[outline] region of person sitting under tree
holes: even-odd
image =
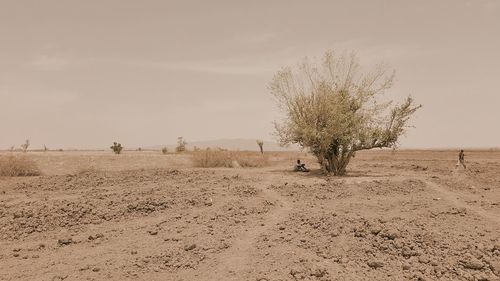
[[[297,171],[305,172],[309,172],[309,168],[308,170],[305,166],[305,164],[301,163],[300,158],[299,160],[298,158],[297,163],[294,170]]]
[[[465,158],[464,150],[461,150],[458,157],[458,161],[456,165],[457,168],[459,165],[463,166],[464,169],[466,169],[465,161],[464,156]]]

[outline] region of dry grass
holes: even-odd
[[[41,173],[36,163],[31,159],[26,156],[22,155],[23,156],[15,155],[11,155],[7,156],[0,156],[0,176],[12,177],[25,176],[37,176],[41,174]]]
[[[207,149],[205,150],[200,150],[192,152],[192,159],[195,167],[202,167],[206,168],[213,167],[227,167],[231,168],[246,167],[261,167],[269,165],[267,157],[263,155],[258,152],[254,152],[230,151],[219,149]]]
[[[90,174],[103,173],[103,171],[95,166],[93,165],[84,165],[86,166],[81,166],[76,170],[75,174],[78,175]]]

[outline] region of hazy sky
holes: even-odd
[[[384,61],[397,71],[397,83],[388,95],[398,101],[410,93],[423,106],[411,123],[415,126],[402,141],[402,147],[500,147],[500,0],[364,1],[131,1],[117,0],[45,1],[0,0],[0,149],[20,144],[29,137],[34,147],[105,147],[115,140],[127,147],[172,143],[182,134],[188,141],[227,138],[256,138],[271,139],[272,121],[279,116],[267,86],[273,74],[282,66],[294,64],[306,56],[319,56],[330,48],[339,52],[356,50],[362,64],[371,65]]]

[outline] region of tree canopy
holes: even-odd
[[[356,151],[375,148],[395,147],[400,136],[404,134],[410,118],[422,105],[416,105],[409,95],[402,104],[394,105],[390,102],[381,102],[380,97],[394,84],[394,71],[388,71],[387,67],[381,66],[370,72],[361,72],[357,57],[353,54],[338,56],[333,51],[327,51],[321,60],[316,62],[306,59],[296,67],[285,67],[276,73],[270,84],[271,93],[277,98],[279,106],[284,112],[286,117],[279,123],[275,123],[277,134],[282,145],[294,143],[308,149],[317,157],[322,169],[326,172],[341,175],[345,174],[347,165]]]

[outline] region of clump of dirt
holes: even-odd
[[[483,238],[478,241],[476,233],[454,234],[449,233],[444,236],[436,231],[435,227],[426,221],[392,218],[387,220],[362,217],[355,217],[336,213],[326,212],[313,215],[302,212],[298,212],[291,215],[289,220],[281,224],[274,234],[263,237],[260,241],[262,248],[291,245],[311,253],[329,263],[334,263],[347,266],[349,273],[355,275],[382,279],[389,274],[396,274],[396,278],[412,279],[416,278],[432,280],[442,278],[449,280],[456,280],[462,278],[472,278],[479,275],[494,278],[497,273],[495,267],[496,262],[499,258],[495,249],[495,243]],[[310,269],[310,268],[293,275],[296,280],[316,280],[303,273]],[[325,269],[330,275],[336,274]],[[493,235],[489,235],[489,239],[495,239]]]
[[[191,269],[196,269],[198,264],[204,260],[205,256],[202,250],[196,248],[196,244],[191,244],[182,248],[167,249],[159,254],[135,258],[133,266],[137,268],[139,272],[146,272],[151,270],[164,271],[173,271]]]

